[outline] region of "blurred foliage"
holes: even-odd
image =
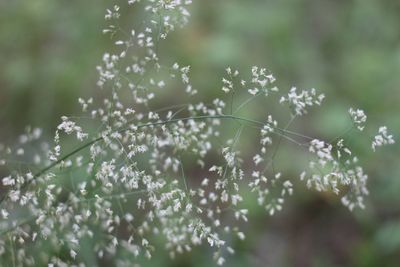
[[[265,66],[274,73],[282,90],[287,90],[293,85],[318,88],[328,96],[324,113],[311,114],[305,121],[297,122],[296,128],[306,132],[313,132],[330,139],[347,127],[347,122],[340,119],[351,103],[366,110],[372,124],[387,124],[398,138],[400,131],[400,0],[301,0],[297,1],[247,0],[198,0],[192,7],[192,19],[188,27],[174,34],[162,49],[162,54],[173,60],[192,65],[193,82],[201,93],[209,97],[220,93],[221,76],[226,66],[231,66],[245,72],[253,65]],[[95,94],[96,66],[110,42],[101,32],[105,7],[110,5],[109,1],[0,0],[0,135],[3,140],[12,140],[27,124],[43,127],[49,137],[62,114],[79,114],[76,98]],[[350,213],[341,206],[337,197],[307,192],[300,185],[295,197],[290,199],[284,212],[269,218],[263,211],[253,207],[246,241],[235,243],[238,253],[230,258],[227,266],[398,266],[400,259],[400,183],[399,146],[392,147],[385,157],[375,154],[373,162],[369,147],[369,138],[351,138],[370,175],[370,196],[366,210]],[[160,250],[151,266],[214,266],[205,250],[183,256],[176,262],[170,262]],[[299,161],[294,153],[282,151],[279,158],[282,168],[292,170],[292,164]],[[263,117],[269,112],[262,103],[252,106]],[[139,17],[133,14],[126,23],[136,23]],[[176,94],[172,93],[164,100],[173,99]],[[91,258],[89,242],[86,257]]]

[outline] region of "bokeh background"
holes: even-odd
[[[304,131],[316,133],[328,139],[342,132],[349,123],[343,119],[350,105],[366,110],[372,125],[387,124],[396,136],[400,136],[400,0],[305,0],[291,1],[255,0],[199,0],[191,7],[192,19],[187,27],[173,34],[161,52],[183,63],[192,65],[193,83],[200,92],[210,98],[220,93],[221,79],[225,66],[231,66],[246,72],[253,65],[265,66],[274,73],[283,92],[293,85],[303,88],[317,88],[327,95],[324,111],[312,114],[296,126]],[[112,42],[101,33],[105,8],[111,6],[107,0],[65,1],[41,0],[30,1],[18,0],[0,0],[0,135],[2,142],[12,143],[26,125],[42,127],[50,140],[61,114],[79,114],[78,98],[97,94],[95,67]],[[339,199],[333,196],[306,191],[297,183],[295,195],[287,203],[283,212],[270,218],[262,209],[252,207],[250,223],[247,227],[247,241],[234,243],[238,253],[228,259],[228,266],[400,266],[400,146],[396,145],[376,154],[370,152],[369,139],[349,135],[353,147],[359,154],[370,177],[369,183],[370,193],[365,210],[351,213],[341,205]],[[148,266],[215,266],[210,256],[203,249],[172,262],[161,251]],[[290,170],[297,157],[283,152],[280,160],[281,168]],[[268,114],[267,106],[259,104],[252,108]],[[135,23],[136,16],[132,13],[128,23]]]

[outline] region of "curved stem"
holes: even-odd
[[[264,126],[264,123],[254,120],[236,116],[230,115],[218,114],[220,115],[207,115],[192,117],[177,118],[168,120],[149,123],[143,124],[136,126],[136,130],[137,129],[162,125],[165,125],[182,121],[196,120],[217,119],[229,119],[241,121],[248,123],[254,124],[260,126]],[[44,168],[35,174],[32,179],[26,182],[20,189],[23,190],[33,182],[37,178],[53,168],[66,160],[70,157],[90,146],[100,141],[104,140],[105,137],[110,136],[109,135],[102,136],[95,139],[77,148],[63,156],[59,159],[48,166]],[[297,143],[295,144],[300,144],[295,140],[283,134],[288,134],[309,139],[313,138],[306,136],[284,129],[277,127],[272,127],[281,132],[282,136],[283,136],[290,141]],[[0,205],[9,194],[10,191],[7,191],[0,199]],[[128,127],[117,130],[118,133],[122,133],[132,129]]]

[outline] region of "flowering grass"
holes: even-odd
[[[294,181],[275,167],[276,154],[283,142],[294,145],[310,160],[299,172],[298,178],[311,190],[336,193],[343,204],[351,210],[364,207],[364,198],[368,195],[367,176],[348,142],[340,135],[331,140],[324,140],[301,133],[291,128],[293,122],[304,117],[314,109],[322,109],[325,96],[314,89],[301,90],[294,87],[285,92],[278,88],[276,79],[266,68],[254,66],[247,74],[228,66],[219,91],[219,97],[208,103],[201,102],[201,90],[191,83],[190,75],[191,67],[179,62],[166,62],[159,48],[170,34],[188,23],[190,0],[131,0],[121,7],[116,5],[106,11],[105,20],[110,24],[103,30],[115,43],[104,55],[97,69],[99,76],[97,85],[103,96],[78,100],[83,112],[79,119],[63,115],[51,145],[41,138],[41,130],[28,128],[14,148],[1,146],[3,154],[1,164],[10,168],[9,174],[1,180],[6,189],[1,195],[0,250],[1,261],[6,266],[92,266],[80,252],[83,244],[90,244],[96,257],[95,263],[108,262],[114,266],[132,266],[138,257],[150,258],[161,249],[167,250],[171,258],[201,246],[211,247],[216,264],[223,265],[234,250],[230,243],[231,238],[246,239],[242,227],[248,220],[249,211],[242,204],[249,190],[255,195],[257,203],[271,216],[282,210],[288,197],[294,193]],[[267,108],[262,116],[249,117],[241,114],[256,98],[281,104],[281,112],[287,115],[288,121],[278,121]],[[156,107],[154,102],[170,85],[179,86],[190,102]],[[120,26],[121,8],[138,8],[145,14],[143,23],[126,30]],[[249,157],[242,157],[239,147],[245,128],[257,133],[257,150]],[[350,130],[364,135],[367,130],[367,117],[361,109],[349,108]],[[371,140],[371,146],[374,151],[381,146],[393,144],[394,138],[383,125]],[[11,168],[13,159],[22,156],[30,157],[31,164],[24,169]],[[202,176],[188,179],[184,162],[197,165]],[[229,124],[234,129],[229,140],[219,139]],[[234,101],[240,95],[246,95],[246,100],[239,104]],[[162,246],[155,241],[156,236],[162,236]],[[75,150],[70,147],[70,139],[77,143]]]

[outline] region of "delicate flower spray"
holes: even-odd
[[[273,168],[274,156],[281,141],[291,143],[309,156],[310,160],[305,169],[299,171],[299,177],[310,190],[329,191],[339,195],[343,204],[351,210],[358,207],[364,208],[363,200],[367,193],[367,177],[354,154],[341,137],[329,142],[289,130],[292,121],[306,114],[312,107],[321,105],[325,96],[314,90],[300,90],[294,87],[283,95],[275,85],[275,77],[264,68],[252,67],[249,78],[243,78],[237,69],[228,68],[221,84],[220,98],[207,103],[195,101],[197,92],[190,79],[190,66],[164,60],[158,48],[171,32],[185,25],[188,21],[190,0],[131,0],[123,7],[133,6],[146,14],[143,23],[132,29],[123,29],[118,22],[121,16],[121,7],[115,6],[106,11],[105,19],[110,23],[102,32],[111,36],[115,44],[110,53],[106,53],[97,69],[99,76],[97,84],[102,91],[102,98],[78,99],[85,115],[77,119],[65,115],[56,130],[53,145],[43,142],[40,129],[27,129],[15,147],[0,146],[1,153],[0,164],[9,168],[9,175],[2,178],[0,217],[0,261],[2,266],[96,266],[102,261],[114,266],[131,266],[140,257],[150,258],[159,249],[166,249],[172,258],[181,253],[189,252],[197,246],[207,245],[212,249],[216,263],[221,265],[226,262],[226,256],[235,252],[228,241],[235,236],[241,240],[246,237],[239,227],[248,221],[248,210],[241,205],[245,196],[243,192],[254,192],[257,202],[271,215],[281,210],[286,198],[293,193],[293,182]],[[264,120],[238,116],[239,112],[256,98],[271,99],[289,109],[290,123],[278,121],[265,110]],[[153,102],[171,83],[180,86],[191,102],[187,104],[177,104],[155,109]],[[258,150],[253,153],[251,164],[245,161],[237,147],[245,127],[258,133]],[[372,141],[372,149],[395,143],[386,127],[381,127],[378,134]],[[367,118],[361,109],[349,109],[353,129],[364,130]],[[183,159],[198,165],[203,176],[192,179],[195,183],[188,182]],[[232,139],[218,143],[223,128],[229,122],[237,127]],[[13,168],[13,159],[20,157],[32,163],[24,167]],[[240,94],[248,96],[240,105],[234,105],[234,97]],[[95,258],[84,256],[89,247]],[[212,153],[220,155],[219,159],[208,157]],[[162,237],[163,245],[156,241],[156,237]],[[278,189],[278,194],[272,192],[272,188]]]

